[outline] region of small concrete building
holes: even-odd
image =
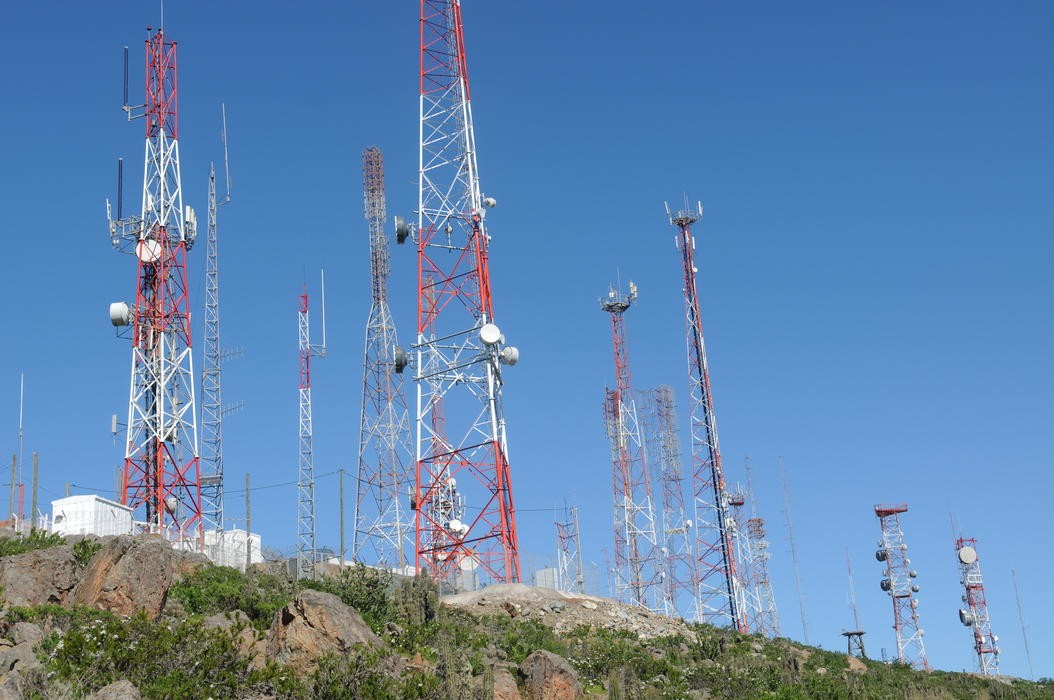
[[[205,553],[209,560],[218,565],[231,567],[242,571],[246,570],[246,551],[248,546],[250,564],[260,563],[264,561],[261,549],[262,540],[260,535],[255,533],[248,533],[244,530],[236,529],[218,531],[214,530],[206,530],[204,534]]]
[[[131,534],[133,528],[132,509],[119,503],[105,499],[93,494],[71,496],[52,501],[51,531],[62,536],[85,534],[102,536]]]

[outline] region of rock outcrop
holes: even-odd
[[[143,610],[152,620],[158,616],[165,604],[169,588],[184,574],[206,562],[204,556],[174,549],[159,536],[139,536],[135,537],[118,537],[104,540],[102,548],[92,558],[74,592],[72,603],[106,610],[120,616],[128,616]]]
[[[44,604],[67,604],[80,576],[72,545],[64,545],[0,558],[0,584],[3,588],[5,599],[10,605],[28,607]]]
[[[119,680],[100,689],[92,695],[88,696],[88,700],[141,700],[141,695],[137,687],[128,680]]]
[[[528,700],[579,700],[583,695],[582,687],[574,670],[566,659],[545,650],[538,650],[530,654],[520,667],[525,679]]]
[[[335,595],[313,590],[304,590],[295,597],[294,601],[279,611],[266,640],[265,651],[267,657],[298,672],[309,672],[316,667],[318,659],[326,653],[349,654],[355,646],[363,644],[380,645],[380,641],[355,610],[347,606]]]

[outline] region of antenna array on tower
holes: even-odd
[[[955,549],[960,571],[960,582],[965,590],[962,599],[965,607],[959,609],[959,617],[962,624],[971,630],[974,651],[976,655],[977,671],[983,675],[999,675],[999,659],[1001,651],[997,644],[998,638],[992,631],[985,591],[975,539],[958,537],[955,541]]]
[[[919,624],[917,592],[919,587],[915,580],[918,572],[910,568],[911,561],[907,556],[907,547],[899,519],[901,513],[907,512],[908,505],[876,505],[873,510],[879,519],[882,535],[876,553],[876,559],[884,564],[883,577],[880,581],[880,587],[890,595],[893,604],[894,628],[896,636],[898,661],[915,667],[930,670],[923,639],[924,633]]]

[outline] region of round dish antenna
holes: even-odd
[[[155,262],[160,258],[162,250],[161,244],[156,239],[142,239],[136,245],[136,254],[140,261],[144,263],[151,263]]]
[[[977,554],[975,549],[970,546],[965,546],[958,550],[958,557],[963,564],[969,565],[975,563],[977,560]]]
[[[497,344],[501,339],[501,334],[500,330],[495,324],[487,323],[480,328],[479,335],[482,342],[487,345],[490,346]]]

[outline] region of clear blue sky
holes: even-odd
[[[1009,573],[1017,568],[1037,675],[1054,676],[1054,606],[1049,605],[1052,463],[1054,297],[1049,269],[1053,245],[1054,6],[1047,2],[791,3],[572,3],[541,5],[464,0],[481,181],[500,204],[490,217],[497,318],[523,358],[507,375],[506,406],[522,548],[528,569],[548,564],[555,546],[551,514],[541,510],[573,497],[581,505],[587,560],[599,562],[610,541],[610,465],[601,419],[602,388],[614,378],[608,325],[596,302],[618,270],[642,289],[639,305],[627,318],[635,382],[640,388],[672,383],[683,406],[687,387],[678,260],[662,200],[702,199],[707,215],[698,227],[700,280],[719,427],[730,480],[742,480],[742,458],[751,455],[761,513],[769,519],[774,584],[785,634],[801,636],[775,460],[787,458],[811,642],[838,649],[849,618],[843,548],[852,550],[868,650],[893,649],[890,603],[878,586],[876,501],[907,501],[905,529],[922,588],[920,610],[931,662],[946,670],[972,667],[969,634],[956,620],[960,592],[947,513],[954,512],[964,534],[977,537],[1005,673],[1028,675]],[[416,202],[417,2],[230,3],[169,2],[166,9],[167,31],[180,42],[181,148],[186,199],[204,217],[208,162],[221,157],[219,104],[229,107],[234,202],[221,212],[223,342],[247,350],[225,373],[225,399],[247,404],[225,424],[228,484],[239,490],[247,470],[261,486],[296,478],[296,293],[327,267],[330,355],[315,366],[317,471],[355,466],[363,328],[369,304],[367,233],[361,205],[360,150],[376,143],[386,154],[389,212],[409,212]],[[110,489],[121,456],[109,433],[109,415],[126,412],[130,350],[108,325],[107,304],[134,296],[134,264],[109,247],[102,200],[115,194],[115,157],[126,157],[129,201],[141,172],[142,124],[127,125],[121,111],[121,47],[132,46],[132,86],[140,86],[143,28],[159,20],[155,2],[17,3],[1,25],[0,189],[6,245],[0,291],[8,332],[0,354],[0,446],[16,447],[19,371],[26,371],[26,451],[41,451],[43,500],[61,496],[64,482]],[[254,493],[254,522],[268,545],[289,549],[295,536],[295,489],[285,486]],[[393,249],[392,303],[404,338],[411,336],[415,298],[412,248]],[[336,479],[319,482],[320,541],[337,545]],[[204,245],[189,256],[196,304],[201,300]],[[242,517],[242,494],[229,498],[228,513]]]

